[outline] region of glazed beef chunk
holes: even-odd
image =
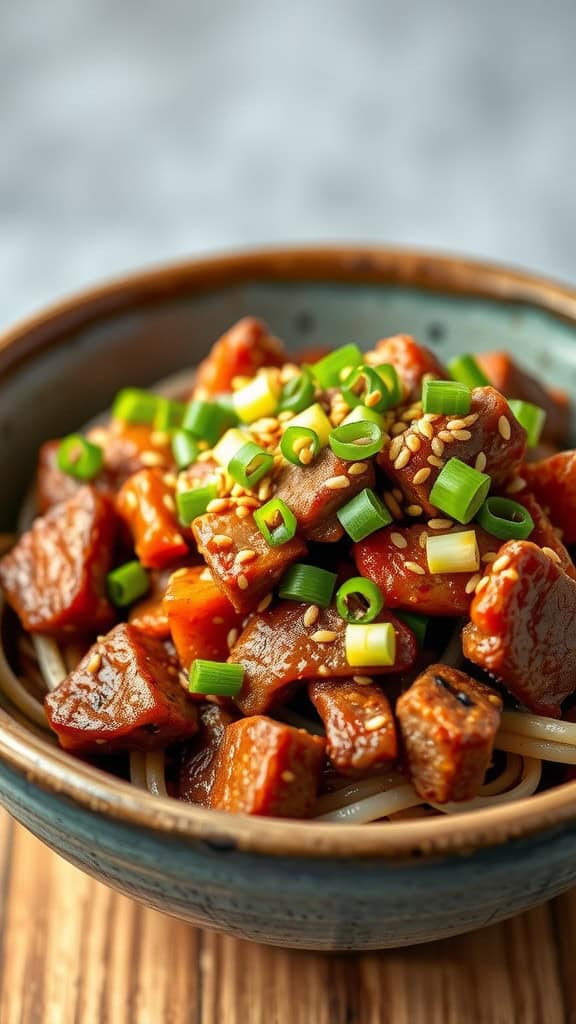
[[[396,710],[408,770],[415,789],[423,799],[441,803],[471,799],[478,793],[491,759],[495,736],[499,726],[502,702],[498,694],[461,671],[442,664],[434,664],[425,670],[398,700]]]
[[[256,716],[243,719],[227,727],[221,747],[211,794],[211,807],[218,809],[255,815],[303,818],[310,816],[314,806],[320,773],[324,758],[325,741],[321,738],[263,716]]]
[[[336,511],[364,489],[374,485],[374,469],[371,460],[355,463],[347,462],[337,457],[330,448],[324,448],[311,465],[304,470],[300,466],[286,465],[279,477],[275,497],[281,499],[293,512],[297,520],[298,527],[303,536],[312,540],[337,540],[342,534],[336,525],[330,521]],[[335,531],[330,537],[330,530]],[[358,466],[363,470],[358,472]]]
[[[539,381],[530,375],[512,359],[508,353],[500,351],[480,353],[476,356],[477,361],[494,387],[507,398],[527,401],[543,409],[547,413],[542,434],[543,440],[563,444],[567,438],[569,423],[569,402],[568,395],[562,391],[546,389]]]
[[[165,476],[159,468],[142,469],[130,478],[121,488],[116,499],[116,507],[131,533],[138,559],[145,568],[162,569],[184,558],[189,552],[189,548],[180,531],[177,520],[173,487],[166,483]]]
[[[465,656],[503,682],[514,697],[535,713],[559,717],[561,703],[576,690],[576,581],[568,577],[557,560],[529,541],[509,541],[501,547],[497,561],[492,564],[486,583],[474,598],[471,608],[471,623],[465,628],[463,636]]]
[[[95,643],[78,665],[57,688],[45,697],[45,707],[49,722],[64,748],[83,754],[116,752],[137,749],[146,751],[164,748],[171,743],[188,738],[198,730],[196,706],[179,683],[177,662],[170,658],[160,640],[147,636],[133,626],[121,624]]]
[[[199,723],[198,734],[182,748],[179,770],[179,780],[178,793],[180,798],[188,802],[207,807],[211,806],[211,801],[219,753],[224,739],[226,728],[236,720],[236,716],[226,709],[216,704],[207,703],[200,706],[198,715]]]
[[[555,526],[561,528],[563,541],[568,544],[576,543],[576,451],[563,451],[550,457],[523,467],[522,473],[536,497],[550,516]]]
[[[234,378],[242,376],[251,377],[262,367],[281,366],[287,359],[282,344],[272,336],[266,325],[261,321],[253,317],[246,317],[237,322],[213,345],[211,351],[198,367],[195,380],[194,397],[206,399],[231,390]]]
[[[310,624],[305,617],[308,605],[289,601],[283,601],[263,612],[252,616],[230,653],[229,661],[243,665],[244,671],[244,682],[236,703],[245,715],[259,714],[272,708],[279,698],[285,697],[291,683],[306,679],[351,677],[352,670],[346,659],[345,644],[346,624],[334,608],[321,610],[316,620]],[[368,667],[362,671],[369,675],[385,675],[406,671],[414,664],[417,651],[415,637],[411,630],[387,612],[382,612],[377,621],[392,622],[396,636],[396,660],[393,666]]]
[[[326,732],[328,757],[337,771],[344,774],[367,773],[384,764],[389,764],[397,758],[398,748],[395,723],[390,703],[382,691],[376,685],[361,685],[352,679],[321,679],[310,682],[308,686],[309,696],[323,722]]]
[[[239,631],[242,621],[242,615],[235,611],[229,600],[211,578],[205,578],[209,573],[205,567],[196,566],[178,570],[171,576],[163,602],[163,609],[166,614],[170,632],[182,666],[187,670],[196,658],[225,661],[229,651],[229,638],[237,634],[230,631]]]
[[[114,621],[115,613],[106,596],[106,576],[111,566],[117,522],[111,502],[91,487],[85,486],[65,502],[53,508],[43,517],[37,518],[10,553],[0,561],[0,582],[8,602],[16,611],[25,629],[31,632],[48,633],[63,637],[73,634],[89,634],[109,628]]]
[[[398,335],[380,340],[372,352],[367,354],[367,361],[373,365],[390,364],[396,369],[402,386],[405,400],[413,400],[420,397],[423,376],[429,375],[436,379],[444,379],[446,375],[444,368],[431,351],[424,346],[417,343],[411,335]]]

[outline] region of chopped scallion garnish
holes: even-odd
[[[546,411],[540,407],[529,402],[519,400],[511,399],[508,403],[511,410],[516,419],[527,432],[527,443],[529,448],[533,448],[538,445],[546,419]]]
[[[118,392],[113,402],[112,413],[113,418],[129,423],[138,423],[153,424],[159,401],[159,396],[143,389],[131,388],[125,388]]]
[[[337,611],[344,620],[351,623],[367,624],[375,620],[382,609],[384,604],[383,596],[380,589],[374,582],[363,577],[354,577],[344,582],[337,591],[336,598]]]
[[[297,520],[290,508],[280,498],[274,498],[254,511],[253,518],[260,532],[270,547],[278,547],[292,539],[296,535],[297,525]]]
[[[447,366],[449,373],[453,380],[466,384],[472,388],[489,386],[490,382],[488,378],[482,370],[474,356],[467,354],[463,354],[456,357],[449,362]]]
[[[377,424],[368,420],[359,420],[354,422],[343,424],[331,431],[329,438],[330,447],[336,456],[347,461],[357,461],[374,456],[380,451],[384,443],[384,437],[381,429]]]
[[[192,663],[189,674],[189,692],[194,693],[215,696],[225,696],[234,697],[238,695],[242,687],[244,675],[244,667],[240,664],[226,663],[201,659],[196,659]]]
[[[179,470],[186,468],[195,462],[199,453],[199,447],[197,439],[189,432],[185,430],[177,430],[173,435],[171,444],[173,457]]]
[[[347,376],[341,387],[342,395],[348,406],[352,408],[360,404],[365,405],[379,412],[392,406],[392,396],[388,383],[377,370],[366,365],[360,365]]]
[[[374,367],[377,373],[384,383],[387,390],[388,396],[387,402],[385,408],[392,408],[398,404],[401,400],[403,395],[402,387],[398,373],[395,367],[391,364],[381,364]]]
[[[441,470],[431,490],[429,498],[431,504],[452,518],[465,525],[472,520],[487,497],[492,482],[488,475],[477,470],[456,458],[451,458]]]
[[[427,379],[423,382],[422,395],[423,413],[442,414],[451,416],[468,414],[471,406],[471,389],[469,385],[456,381],[431,380]]]
[[[282,437],[280,446],[282,454],[286,460],[295,465],[302,466],[309,465],[318,453],[320,449],[320,439],[315,431],[306,427],[288,425]]]
[[[368,420],[378,425],[384,433],[386,426],[386,422],[385,418],[381,413],[362,405],[358,405],[347,414],[341,425],[346,425],[353,422],[364,421]]]
[[[271,469],[274,461],[273,455],[265,450],[254,442],[249,441],[237,451],[228,464],[227,471],[234,480],[243,487],[249,489],[253,488]]]
[[[525,507],[517,502],[505,497],[489,496],[479,510],[477,516],[478,523],[488,532],[502,540],[518,539],[523,540],[530,536],[534,528],[534,521]]]
[[[196,518],[206,512],[208,504],[218,496],[218,489],[216,484],[209,484],[204,486],[196,488],[176,494],[176,502],[179,520],[182,525],[188,525]]]
[[[350,666],[354,668],[374,666],[393,666],[396,659],[396,634],[393,626],[390,622],[365,624],[348,624],[345,633],[345,642],[346,658]]]
[[[362,491],[336,512],[337,518],[352,540],[356,542],[361,541],[376,531],[392,523],[392,516],[387,508],[371,489],[367,488]]]
[[[57,450],[57,465],[61,471],[76,479],[85,481],[93,479],[102,469],[104,458],[102,449],[97,445],[92,443],[79,434],[71,434],[64,438],[60,443]]]
[[[181,426],[186,407],[184,403],[160,396],[157,401],[157,405],[153,423],[156,430],[164,432],[169,432]]]
[[[431,573],[476,573],[480,566],[480,557],[475,530],[469,531],[455,531],[445,534],[428,535],[426,548],[428,567]]]
[[[280,598],[294,601],[311,603],[323,608],[330,606],[337,577],[336,574],[320,568],[302,563],[295,563],[287,571],[281,581],[278,591]]]
[[[278,412],[289,411],[296,414],[309,406],[313,402],[315,390],[314,383],[309,369],[305,366],[301,372],[286,383],[283,387],[280,396],[278,407]]]
[[[134,560],[116,568],[107,574],[107,588],[110,599],[115,606],[120,607],[128,606],[147,593],[150,583],[148,574],[139,562]]]
[[[235,423],[235,416],[226,406],[215,401],[206,401],[198,399],[193,399],[186,408],[181,426],[200,440],[206,441],[210,447],[214,446],[223,433]]]
[[[328,444],[329,435],[332,429],[332,425],[322,407],[319,403],[315,403],[301,411],[288,422],[285,429],[301,426],[313,430],[318,436],[321,446],[324,447]]]
[[[347,344],[333,351],[310,367],[319,384],[324,388],[337,387],[342,383],[342,374],[354,370],[362,361],[362,353],[356,344]]]

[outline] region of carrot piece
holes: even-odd
[[[174,502],[173,489],[166,484],[162,471],[157,468],[140,470],[128,479],[117,495],[116,504],[118,513],[128,526],[133,537],[136,553],[142,565],[148,568],[162,569],[184,557],[189,553],[189,548],[178,527]]]
[[[198,366],[195,380],[194,397],[207,398],[231,390],[234,377],[239,376],[252,377],[259,368],[266,366],[281,366],[287,359],[279,341],[270,334],[265,324],[253,317],[247,317],[240,320],[216,341],[208,355]]]
[[[209,571],[204,567],[197,566],[179,570],[170,579],[163,602],[174,644],[183,667],[187,670],[196,658],[225,661],[229,655],[228,637],[231,630],[240,628],[243,616],[235,611],[225,594],[209,579],[204,578]]]

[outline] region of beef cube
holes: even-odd
[[[576,579],[576,568],[567,549],[559,537],[558,533],[532,492],[525,487],[518,491],[514,485],[512,494],[505,494],[526,508],[534,523],[534,528],[528,539],[542,548],[547,547],[556,553],[565,572],[571,577]]]
[[[443,367],[434,354],[427,348],[416,342],[414,338],[408,335],[398,335],[383,339],[376,344],[374,351],[367,353],[367,361],[373,365],[390,364],[396,369],[403,389],[403,396],[405,400],[414,400],[420,398],[422,386],[422,380],[425,375],[430,375],[436,379],[446,379],[446,373]]]
[[[199,733],[183,747],[180,758],[178,792],[179,798],[187,802],[206,807],[210,806],[218,756],[224,739],[226,728],[236,720],[235,715],[226,709],[215,704],[207,703],[199,707]]]
[[[328,522],[337,510],[361,491],[373,486],[375,477],[372,460],[354,463],[339,459],[329,447],[323,449],[312,463],[306,468],[290,464],[279,474],[275,497],[282,499],[295,515],[300,532],[307,538],[318,539],[318,531],[327,530]],[[366,467],[359,473],[358,466]]]
[[[128,618],[131,624],[152,636],[157,636],[165,639],[171,636],[167,612],[163,603],[169,586],[170,580],[175,570],[171,568],[162,570],[151,570],[149,574],[150,588],[146,596],[131,607]]]
[[[85,754],[140,750],[147,751],[161,749],[174,742],[187,739],[197,731],[197,717],[196,706],[179,683],[177,663],[169,657],[161,640],[147,636],[131,625],[121,623],[95,644],[77,666],[56,689],[45,697],[45,707],[49,722],[64,748]]]
[[[522,475],[555,526],[561,528],[563,541],[568,544],[576,543],[576,450],[560,452],[544,460],[528,464],[522,468]]]
[[[245,613],[254,609],[264,595],[268,594],[279,581],[288,567],[296,560],[306,555],[307,547],[303,540],[297,536],[278,547],[269,546],[255,523],[252,514],[242,520],[233,512],[208,513],[195,519],[192,525],[193,532],[199,551],[210,569],[215,583],[223,592],[237,611]],[[241,553],[254,552],[256,556],[244,561]]]
[[[308,683],[308,694],[323,722],[326,732],[328,757],[336,769],[343,774],[367,773],[383,764],[389,764],[397,758],[398,752],[396,729],[391,707],[387,698],[377,686],[359,684],[353,679],[319,679]]]
[[[133,538],[136,553],[142,565],[147,568],[162,569],[187,556],[190,550],[178,527],[173,487],[168,484],[162,471],[156,467],[142,470],[132,476],[121,488],[116,499],[116,506],[119,514],[129,529]]]
[[[216,661],[225,661],[229,652],[229,640],[237,635],[242,622],[242,615],[235,611],[227,597],[215,584],[204,566],[196,566],[178,570],[171,576],[164,599],[164,610],[167,616],[171,635],[183,668],[188,671],[192,662],[198,658]]]
[[[568,577],[556,559],[528,541],[509,541],[501,547],[497,561],[492,564],[488,577],[471,604],[471,623],[465,629],[463,635],[465,656],[503,682],[516,699],[538,714],[558,717],[561,703],[576,690],[576,581]]]
[[[211,806],[217,809],[254,815],[301,818],[309,817],[314,807],[325,748],[325,740],[306,732],[262,716],[256,716],[233,723],[226,729],[218,760],[211,796]]]
[[[464,673],[444,664],[436,664],[428,667],[399,699],[396,706],[396,714],[401,733],[408,771],[415,789],[423,799],[441,803],[471,799],[478,794],[491,759],[495,736],[499,727],[502,704],[499,694]]]
[[[247,317],[240,320],[215,342],[207,357],[198,366],[195,380],[194,397],[205,399],[232,390],[232,382],[236,376],[253,377],[259,368],[265,367],[282,366],[287,358],[280,342],[270,334],[268,327],[261,321],[252,317]]]
[[[14,608],[26,630],[36,633],[48,633],[63,637],[73,634],[88,634],[109,628],[114,621],[115,613],[106,596],[106,576],[111,566],[117,520],[111,503],[89,486],[85,486],[65,502],[49,510],[44,517],[37,518],[10,553],[0,561],[0,582],[9,604]]]
[[[381,590],[387,607],[411,610],[428,615],[447,616],[460,616],[468,614],[475,587],[480,578],[477,573],[431,573],[428,568],[426,542],[428,536],[438,536],[474,530],[481,558],[495,557],[501,542],[474,523],[467,526],[456,526],[439,530],[417,525],[409,527],[391,526],[378,531],[354,546],[353,555],[360,574],[376,583]]]
[[[235,701],[244,714],[258,714],[268,710],[283,696],[294,682],[321,677],[349,678],[353,670],[346,660],[345,645],[346,624],[333,607],[320,611],[317,621],[310,623],[304,618],[308,605],[289,601],[284,601],[251,618],[230,653],[229,661],[243,665],[245,671],[243,687]],[[415,661],[417,649],[413,632],[387,612],[382,612],[377,621],[392,622],[396,635],[396,660],[393,666],[367,667],[361,671],[367,675],[388,675],[408,670]]]
[[[460,417],[433,414],[431,418],[424,417],[413,422],[408,429],[386,445],[377,457],[377,461],[389,479],[402,490],[408,504],[421,509],[426,515],[434,515],[437,511],[430,501],[430,493],[441,468],[450,458],[455,457],[491,476],[494,484],[501,484],[517,470],[524,457],[526,445],[526,432],[512,415],[505,399],[491,387],[473,389],[470,414]]]
[[[480,353],[475,357],[493,386],[507,398],[530,402],[544,409],[546,413],[546,421],[542,432],[543,439],[561,444],[565,442],[568,433],[570,408],[567,393],[559,390],[547,389],[538,381],[517,364],[507,352],[492,352]]]

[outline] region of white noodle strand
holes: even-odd
[[[39,666],[49,691],[54,690],[68,674],[64,660],[57,642],[51,637],[36,634],[32,634],[32,640],[36,653]]]
[[[576,746],[572,745],[530,738],[511,733],[499,732],[496,737],[495,746],[499,749],[520,754],[524,756],[562,764],[576,764]]]
[[[13,705],[36,724],[44,729],[49,728],[42,704],[31,695],[12,670],[6,658],[3,645],[0,641],[0,686]],[[5,606],[3,595],[0,590],[0,633]]]
[[[156,751],[145,754],[145,775],[147,788],[154,796],[168,796],[165,781],[165,756],[163,751]]]

